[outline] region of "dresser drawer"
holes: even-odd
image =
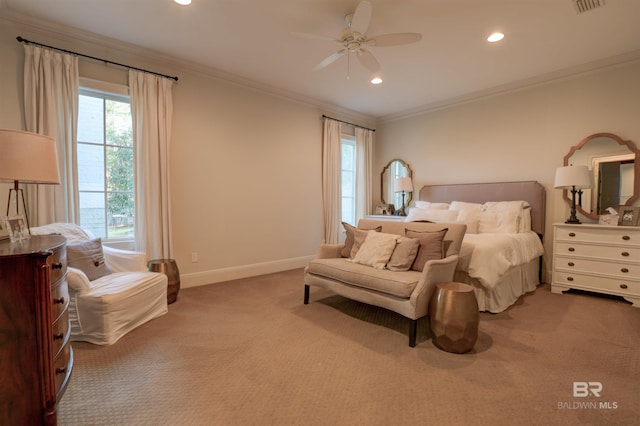
[[[640,247],[640,231],[631,227],[624,227],[614,228],[610,227],[598,229],[599,228],[575,226],[570,228],[560,227],[556,228],[556,240],[570,240],[592,242],[602,243],[625,244],[635,245]]]
[[[66,274],[67,266],[66,250],[61,247],[59,247],[55,249],[54,248],[52,256],[49,257],[48,262],[51,268],[50,278],[52,283],[54,283],[64,276]]]
[[[54,283],[51,289],[52,316],[52,320],[55,321],[59,318],[61,314],[67,310],[70,302],[68,288],[66,278],[64,278]]]
[[[615,278],[608,278],[578,273],[574,273],[555,270],[553,278],[554,284],[569,288],[573,288],[618,295],[625,295],[640,296],[640,281],[633,281]]]
[[[58,356],[61,349],[70,339],[70,325],[68,315],[68,311],[64,311],[62,315],[53,323],[52,333],[53,343],[53,352],[54,356]]]
[[[556,257],[555,269],[578,273],[592,273],[615,276],[624,279],[632,279],[640,281],[640,263],[629,263],[595,260],[572,257],[567,257],[560,255]]]
[[[571,242],[557,241],[555,247],[555,255],[566,255],[579,257],[581,256],[626,261],[636,261],[640,262],[640,247],[631,247],[607,246],[596,244],[587,244],[579,241]]]
[[[59,354],[54,360],[54,365],[55,387],[57,393],[61,388],[70,374],[71,374],[72,364],[72,351],[71,346],[68,341],[63,347]]]

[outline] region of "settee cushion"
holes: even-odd
[[[383,269],[386,265],[392,254],[396,246],[397,241],[400,237],[395,234],[380,233],[372,230],[369,230],[366,239],[356,254],[353,258],[353,261],[360,264],[369,265],[377,269]]]
[[[376,269],[369,266],[355,263],[348,259],[342,258],[333,258],[331,259],[317,259],[310,262],[307,269],[307,273],[324,277],[351,285],[376,291],[402,298],[409,298],[416,286],[421,276],[420,272],[412,271],[392,271],[384,269]]]

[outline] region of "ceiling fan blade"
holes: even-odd
[[[357,50],[357,56],[360,63],[367,69],[373,73],[378,73],[380,70],[380,66],[378,62],[371,52],[361,48]]]
[[[313,34],[298,32],[291,32],[290,34],[294,36],[303,38],[319,40],[327,41],[340,42],[340,40],[338,40],[334,37],[332,37],[321,35]]]
[[[352,32],[356,32],[363,35],[365,34],[368,28],[372,15],[372,4],[368,1],[361,1],[358,5],[352,17],[350,27]]]
[[[383,47],[401,45],[413,43],[420,41],[422,39],[422,35],[418,33],[396,33],[392,34],[386,34],[380,35],[373,37],[368,38],[367,43],[369,46]]]
[[[335,53],[334,53],[323,60],[314,68],[314,70],[318,70],[327,66],[335,61],[341,57],[345,53],[346,49],[342,49]]]

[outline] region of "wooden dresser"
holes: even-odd
[[[56,425],[56,406],[69,381],[73,363],[73,354],[70,342],[70,328],[68,315],[69,297],[66,276],[66,240],[61,235],[35,236],[19,243],[11,243],[7,240],[0,241],[0,425]]]
[[[640,307],[640,227],[631,227],[619,226],[554,224],[554,240],[553,273],[551,289],[554,294],[570,289],[578,289],[621,296],[632,303],[636,307]]]

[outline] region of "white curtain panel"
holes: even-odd
[[[324,224],[323,235],[324,242],[327,244],[336,244],[340,241],[341,227],[341,122],[324,117],[323,140],[322,174],[323,206],[323,220]]]
[[[172,245],[169,154],[172,118],[172,90],[173,80],[148,73],[129,70],[129,81],[135,151],[136,172],[135,181],[136,203],[135,231],[136,249],[147,253],[150,259],[173,259]]]
[[[372,190],[373,184],[372,179],[373,155],[374,131],[367,129],[356,127],[355,131],[356,135],[357,165],[356,188],[356,218],[358,219],[371,214],[373,201],[372,196]]]
[[[28,199],[29,219],[31,226],[42,225],[57,222],[66,222],[75,223],[79,218],[79,210],[77,190],[76,145],[76,134],[78,115],[79,81],[78,62],[77,56],[59,52],[50,49],[24,44],[24,105],[26,130],[50,136],[56,140],[57,153],[61,185],[25,185]]]

